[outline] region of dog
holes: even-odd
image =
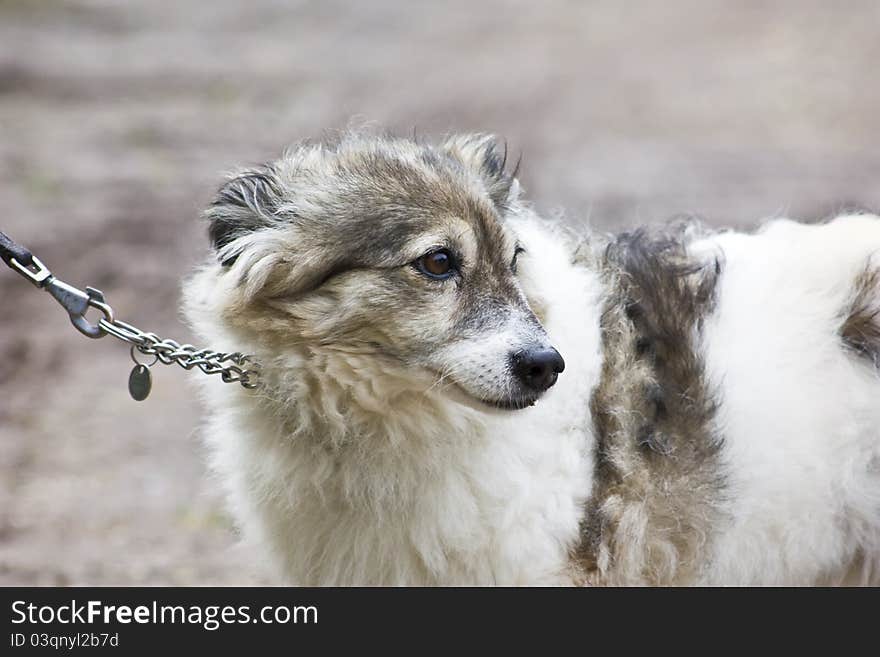
[[[252,353],[262,367],[256,391],[205,381],[206,442],[242,534],[263,552],[277,581],[301,585],[801,585],[880,582],[880,217],[853,213],[816,226],[775,219],[753,234],[708,230],[693,222],[611,236],[571,230],[539,218],[523,198],[500,141],[487,135],[452,136],[437,144],[354,131],[295,146],[274,162],[237,172],[225,182],[206,212],[213,255],[184,283],[184,309],[196,333],[219,348]]]

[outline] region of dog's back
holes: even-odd
[[[726,232],[695,238],[700,229],[626,234],[612,241],[603,257],[607,283],[603,330],[603,373],[591,397],[597,453],[594,485],[576,554],[591,583],[817,584],[877,582],[880,548],[880,382],[877,371],[880,299],[877,252],[880,248],[880,218],[858,214],[815,226],[776,219],[753,234]]]

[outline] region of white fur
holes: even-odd
[[[877,581],[880,556],[880,377],[868,361],[841,348],[839,330],[856,278],[880,249],[880,220],[876,216],[844,216],[828,224],[809,226],[786,220],[773,221],[755,235],[723,233],[695,245],[695,250],[723,251],[724,273],[720,281],[718,310],[706,326],[704,348],[711,381],[718,387],[722,403],[717,427],[724,440],[729,520],[719,528],[713,558],[705,573],[705,582],[721,584],[808,584],[847,581]]]

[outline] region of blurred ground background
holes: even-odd
[[[361,118],[405,132],[494,131],[507,137],[514,152],[523,152],[523,184],[540,209],[609,229],[696,211],[718,225],[746,225],[779,212],[813,220],[846,205],[880,207],[880,4],[871,0],[835,3],[803,0],[761,3],[693,2],[415,2],[380,0],[360,3],[233,0],[191,1],[0,0],[0,228],[32,248],[63,280],[102,288],[122,319],[180,340],[191,339],[177,315],[179,280],[207,251],[199,215],[224,171],[276,155],[285,144]],[[205,471],[196,429],[200,412],[185,371],[158,366],[152,397],[142,404],[128,399],[128,350],[111,338],[90,342],[74,331],[55,302],[4,268],[0,273],[0,584],[246,584],[258,581],[223,512],[215,484]]]

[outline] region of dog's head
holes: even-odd
[[[529,245],[520,243],[508,220],[521,211],[517,180],[505,169],[506,153],[492,137],[477,135],[451,138],[434,147],[407,140],[349,134],[334,141],[298,145],[275,162],[238,173],[224,184],[207,212],[220,275],[231,294],[223,313],[224,321],[276,346],[287,342],[314,354],[334,352],[367,355],[429,374],[441,389],[457,388],[471,398],[500,408],[515,409],[534,403],[554,382],[565,366],[528,303],[517,278],[517,260]]]

